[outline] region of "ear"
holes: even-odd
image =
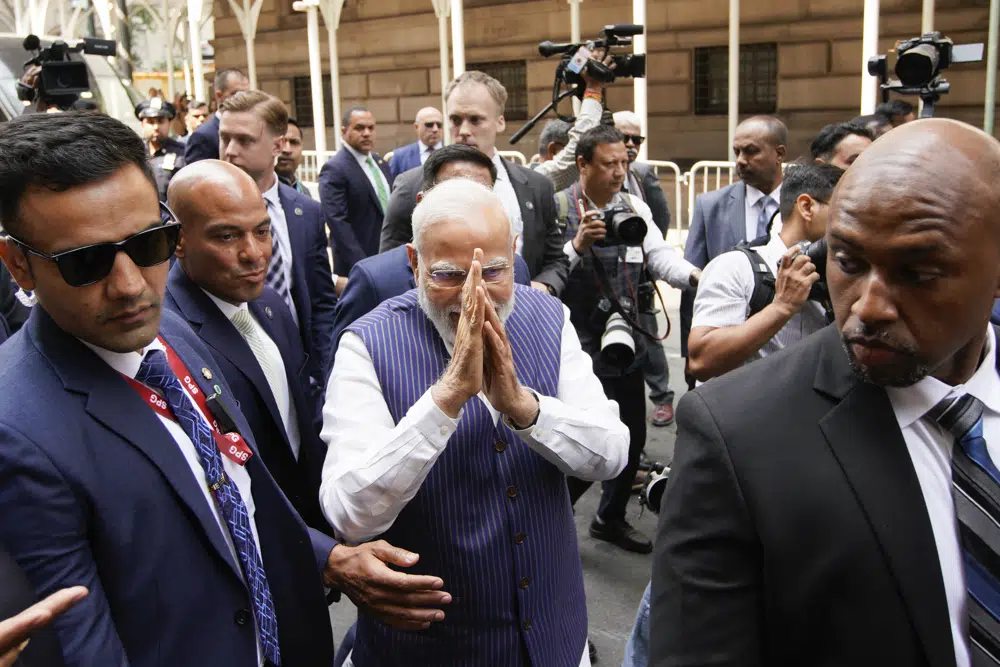
[[[776,148],[776,153],[779,159],[779,162],[784,162],[786,154],[786,147],[783,145],[778,145]]]
[[[550,142],[546,148],[547,152],[547,156],[549,159],[553,159],[560,149],[560,145],[555,142]]]
[[[272,147],[272,154],[275,158],[280,155],[284,149],[286,141],[284,136],[279,136],[275,138]]]
[[[177,259],[181,260],[185,258],[185,231],[182,226],[181,228],[174,254]]]
[[[798,196],[796,200],[796,208],[800,217],[808,224],[812,221],[814,211],[815,201],[807,194],[803,193]]]
[[[498,133],[502,133],[506,127],[506,122],[504,116],[500,115],[497,121],[497,127]]]
[[[583,170],[586,163],[583,157],[584,156],[579,156],[576,158],[576,162],[578,170],[582,173]]]
[[[418,253],[414,245],[412,243],[406,245],[407,253],[411,268],[414,275],[415,279],[419,281],[419,258]]]
[[[514,238],[511,247],[511,257],[512,261],[516,253],[517,241],[519,237],[519,235],[514,235]]]
[[[6,238],[0,238],[0,257],[19,287],[26,291],[31,291],[35,289],[35,282],[33,278],[27,258],[20,248],[13,242]]]

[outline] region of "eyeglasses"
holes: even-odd
[[[468,271],[443,269],[428,272],[432,281],[436,286],[444,288],[452,288],[462,286],[465,282],[468,275]],[[510,269],[509,264],[500,265],[485,267],[482,270],[482,278],[485,283],[502,283],[506,279]]]
[[[424,127],[427,129],[443,128],[443,124],[441,122],[433,121],[423,123]]]
[[[641,144],[645,141],[645,137],[640,135],[636,135],[624,134],[624,141],[626,144],[630,142],[637,147],[643,145]]]
[[[99,282],[109,275],[114,265],[118,252],[124,251],[137,266],[147,268],[166,262],[173,255],[179,237],[180,227],[171,211],[161,202],[161,225],[135,234],[119,242],[102,243],[81,247],[55,254],[43,253],[8,234],[8,238],[26,252],[55,263],[64,281],[72,287],[83,287]]]

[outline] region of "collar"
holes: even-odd
[[[497,171],[497,181],[504,180],[509,180],[509,176],[503,163],[503,160],[499,152],[495,150],[492,159],[492,161]]]
[[[358,160],[362,162],[366,161],[371,155],[371,153],[367,154],[362,153],[353,147],[346,143],[344,143],[344,147]]]
[[[248,308],[247,303],[243,303],[235,305],[220,299],[202,288],[201,289],[219,309],[226,318],[226,319],[231,321],[234,316],[240,311]]]
[[[424,154],[428,152],[430,147],[421,141],[418,141],[420,153]],[[441,149],[443,146],[443,142],[439,141],[434,145],[434,149],[437,150]]]
[[[291,187],[296,187],[298,183],[297,174],[293,173],[290,177],[286,177],[281,175],[277,175],[277,180]]]
[[[93,345],[82,340],[79,341],[90,349],[114,370],[130,378],[134,379],[137,374],[146,353],[152,350],[166,350],[158,336],[140,352],[117,353]]]
[[[746,184],[746,200],[749,206],[755,206],[766,194],[751,185]],[[775,203],[780,205],[780,197],[781,183],[768,195],[773,199]]]
[[[928,376],[910,387],[887,387],[886,391],[901,429],[905,429],[924,416],[943,399],[949,396],[958,396],[968,393],[981,401],[985,407],[995,413],[1000,413],[1000,375],[997,371],[996,362],[996,340],[992,324],[988,328],[986,343],[986,354],[973,376],[964,384],[953,387],[935,378]]]
[[[780,265],[780,258],[788,249],[778,233],[773,231],[768,242],[765,247],[770,251],[776,252],[779,259],[778,262]]]
[[[275,207],[279,209],[281,208],[279,189],[280,180],[275,174],[275,180],[272,186],[262,195],[264,199]]]

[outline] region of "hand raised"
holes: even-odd
[[[432,395],[438,407],[450,417],[454,419],[468,400],[479,392],[482,385],[483,363],[483,325],[485,317],[487,299],[482,280],[482,269],[483,251],[477,248],[462,292],[462,306],[452,358],[445,373],[432,389]]]
[[[511,346],[498,315],[491,302],[487,301],[486,306],[486,321],[483,328],[484,350],[483,392],[493,407],[504,415],[508,416],[515,425],[526,426],[534,422],[538,413],[538,403],[529,391],[522,386],[518,380]]]

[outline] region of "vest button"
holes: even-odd
[[[524,533],[518,532],[515,536],[515,542],[517,545],[521,545],[525,541],[526,537]]]
[[[520,583],[520,588],[522,589],[526,589],[529,587],[530,583],[530,577],[525,577],[521,578]]]
[[[532,623],[530,619],[526,619],[523,624],[523,626],[526,631],[531,629],[532,625]]]
[[[236,612],[234,620],[236,625],[240,627],[245,627],[250,623],[251,617],[249,610],[245,609],[242,609]]]
[[[517,490],[515,486],[512,485],[507,488],[507,494],[509,498],[515,498],[517,494]]]
[[[506,443],[502,440],[498,440],[495,444],[495,450],[496,452],[501,453],[505,451],[506,447]]]

